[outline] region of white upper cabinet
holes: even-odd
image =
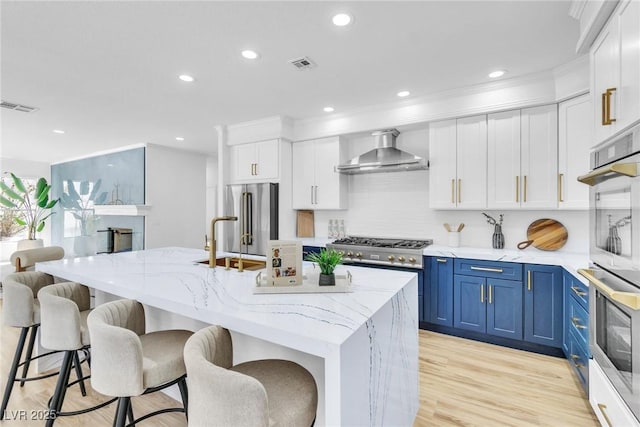
[[[590,94],[586,94],[566,101],[559,104],[558,116],[558,195],[559,209],[589,209],[589,187],[577,181],[577,177],[584,174],[590,170],[589,154],[592,143],[592,106]]]
[[[295,143],[292,147],[292,209],[346,209],[348,192],[347,187],[347,176],[334,171],[334,167],[342,162],[344,155],[344,144],[339,137],[332,137]]]
[[[429,187],[430,207],[436,209],[486,209],[487,182],[487,128],[486,115],[482,115],[453,120],[449,120],[430,124],[429,133],[430,173]]]
[[[487,160],[488,168],[487,179],[488,209],[540,209],[557,207],[558,148],[557,129],[557,105],[552,105],[497,113],[488,115],[488,151]]]
[[[231,170],[231,183],[256,182],[261,182],[267,180],[277,180],[279,176],[280,141],[277,139],[260,142],[236,145],[230,146]]]
[[[591,89],[593,102],[594,134],[594,145],[599,143],[636,122],[640,117],[640,2],[627,0],[621,2],[613,13],[609,21],[594,43],[590,51],[592,76]]]

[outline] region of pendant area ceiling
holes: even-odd
[[[237,123],[278,115],[299,119],[327,115],[322,108],[332,106],[337,114],[400,101],[396,92],[409,89],[412,97],[487,82],[489,71],[507,69],[509,78],[547,70],[575,59],[579,23],[568,15],[570,1],[377,1],[337,2],[107,1],[2,1],[0,5],[1,43],[1,100],[39,108],[32,114],[0,108],[1,139],[0,157],[52,162],[137,143],[156,143],[211,154],[216,152],[216,125]],[[333,15],[344,10],[354,17],[353,25],[338,28],[330,22]],[[302,72],[287,61],[307,55],[318,65]],[[251,61],[240,56],[246,48],[259,52],[259,59]],[[188,84],[178,79],[179,74],[193,75],[196,81]]]

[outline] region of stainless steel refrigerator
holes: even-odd
[[[257,255],[266,255],[268,240],[278,240],[278,183],[261,183],[259,184],[249,184],[227,185],[225,197],[225,215],[236,216],[238,221],[224,221],[225,233],[225,250],[229,252],[240,252],[242,242],[242,252]]]

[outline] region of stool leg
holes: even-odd
[[[119,397],[117,407],[116,417],[114,421],[114,427],[124,427],[126,423],[126,418],[129,411],[130,401],[130,397]]]
[[[181,396],[185,413],[185,415],[188,420],[188,390],[186,382],[186,378],[182,378],[178,383],[179,389]]]
[[[73,354],[74,360],[74,364],[76,375],[79,381],[80,391],[81,389],[82,396],[86,396],[86,389],[85,384],[83,378],[83,374],[82,369],[80,364],[80,360],[78,356],[77,351],[74,351]]]
[[[31,331],[25,357],[25,361],[22,372],[22,378],[26,378],[27,376],[31,360],[34,345],[39,325],[34,325],[30,327]],[[25,383],[25,380],[20,381],[20,386],[23,387]]]
[[[4,418],[6,410],[15,380],[18,367],[23,350],[29,328],[25,327],[26,328],[22,328],[19,339],[17,344],[15,353],[14,357],[7,379],[7,381],[3,397],[2,404],[0,408],[0,419]]]
[[[61,410],[70,376],[73,360],[74,351],[65,351],[65,352],[60,371],[56,385],[55,391],[50,404],[50,413],[45,425],[47,427],[52,427],[57,415]]]
[[[135,426],[134,420],[135,421],[134,415],[132,407],[132,403],[130,400],[128,407],[128,415],[129,423],[127,427],[132,426],[132,427]]]

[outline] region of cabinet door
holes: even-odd
[[[521,207],[529,209],[552,208],[557,208],[558,204],[557,199],[558,149],[557,104],[549,105],[521,110]]]
[[[455,208],[456,204],[455,188],[456,182],[456,120],[447,120],[429,124],[429,160],[430,164],[429,183],[429,197],[430,207],[436,209],[448,209]]]
[[[562,317],[563,312],[562,289],[562,267],[525,264],[524,318],[525,322],[524,337],[526,341],[559,348],[562,348],[562,328],[563,324]]]
[[[616,11],[618,20],[620,59],[619,72],[619,86],[614,95],[618,97],[617,110],[611,117],[616,119],[616,129],[620,130],[625,127],[640,119],[640,2],[627,0],[619,5]]]
[[[486,314],[485,297],[486,299],[485,279],[480,277],[459,275],[454,275],[454,327],[478,332],[482,333],[486,333]]]
[[[521,143],[520,138],[520,110],[515,110],[488,115],[488,190],[488,209],[509,209],[518,208],[520,204],[520,162],[521,156],[520,147]]]
[[[487,292],[487,333],[493,335],[520,340],[523,338],[522,299],[522,282],[486,278]]]
[[[339,137],[333,137],[331,138],[326,138],[315,141],[314,161],[315,179],[315,191],[314,195],[315,205],[314,209],[347,209],[347,176],[336,172],[334,167],[341,163],[341,146]],[[298,176],[294,173],[293,175],[296,180]]]
[[[560,209],[589,209],[589,187],[577,181],[577,177],[590,170],[589,152],[592,144],[592,108],[590,95],[586,94],[566,101],[559,104],[558,116],[558,201]]]
[[[230,147],[231,163],[233,165],[233,169],[231,172],[233,181],[242,181],[255,179],[255,172],[254,165],[256,162],[256,153],[254,144],[243,144],[239,145],[235,145]]]
[[[432,323],[447,326],[453,326],[453,259],[442,257],[431,257],[430,262],[430,279],[428,321]]]
[[[315,145],[315,141],[306,141],[292,144],[292,175],[294,178],[292,181],[292,205],[293,209],[315,209],[313,202],[315,193],[315,158],[314,153]]]
[[[615,13],[609,23],[602,31],[594,43],[590,52],[591,66],[591,94],[593,101],[594,141],[594,145],[603,141],[614,133],[616,126],[616,122],[609,124],[603,123],[605,113],[604,109],[607,104],[607,100],[604,95],[608,89],[614,88],[618,91],[619,81],[619,53],[617,21]],[[618,97],[615,91],[610,100],[611,108],[611,117],[616,117],[618,110],[616,106]]]
[[[266,180],[277,179],[279,176],[279,160],[280,156],[279,147],[279,140],[269,140],[271,141],[266,141],[255,143],[255,158],[256,158],[254,170],[254,178],[257,178],[261,180]]]
[[[487,115],[457,119],[457,168],[456,199],[457,207],[464,209],[482,209],[487,207]]]

